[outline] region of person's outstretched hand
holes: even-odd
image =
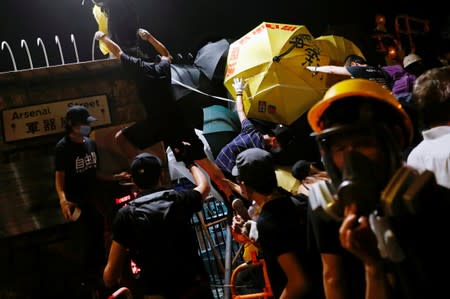
[[[129,172],[123,171],[119,173],[113,175],[113,179],[118,181],[125,180],[130,180],[131,178],[131,174]]]
[[[97,31],[95,34],[95,39],[98,40],[102,39],[105,35],[106,37],[106,33],[105,33],[101,31]]]
[[[310,71],[311,72],[317,72],[317,66],[306,66],[306,69]]]
[[[234,78],[233,83],[232,85],[236,93],[236,95],[242,95],[247,85],[247,83],[244,79],[240,78]]]
[[[146,40],[152,35],[146,30],[141,28],[138,29],[138,34],[141,39]]]

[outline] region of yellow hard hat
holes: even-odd
[[[398,112],[399,122],[404,128],[405,132],[409,136],[405,136],[407,141],[411,142],[413,137],[413,126],[410,118],[403,108],[399,101],[394,97],[390,91],[378,83],[365,79],[349,79],[338,82],[329,88],[321,100],[311,107],[307,115],[308,121],[312,129],[315,133],[319,133],[325,129],[326,129],[321,122],[321,118],[324,113],[334,102],[351,97],[363,97],[372,99],[386,104],[394,108],[394,111]]]

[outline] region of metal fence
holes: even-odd
[[[210,196],[204,203],[202,211],[193,216],[191,221],[196,233],[199,253],[209,274],[210,282],[215,298],[224,298],[228,299],[227,292],[229,288],[228,282],[226,278],[231,276],[230,272],[233,265],[227,257],[233,257],[234,262],[241,262],[239,244],[233,240],[227,245],[227,231],[229,231],[229,210],[223,201],[212,196]],[[189,189],[193,187],[192,183],[186,179],[179,180],[177,188],[183,189],[185,188]]]

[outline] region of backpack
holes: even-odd
[[[308,196],[305,195],[300,193],[294,196],[291,192],[288,191],[281,187],[278,187],[278,192],[291,199],[292,202],[295,206],[297,215],[298,215],[301,225],[306,224],[308,205]]]
[[[159,256],[162,250],[174,249],[176,244],[173,244],[173,238],[166,238],[171,228],[172,224],[167,221],[167,215],[170,208],[174,201],[173,195],[176,193],[173,189],[169,189],[142,196],[134,200],[129,203],[129,212],[128,216],[133,226],[136,241],[130,249],[131,254],[138,263],[147,256]],[[163,200],[162,205],[153,205],[152,203],[159,200]],[[154,259],[155,266],[156,268],[159,259]],[[154,240],[157,240],[157,246],[155,246]]]

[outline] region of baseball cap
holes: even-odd
[[[131,174],[134,182],[138,187],[143,188],[148,188],[153,186],[157,183],[161,173],[161,160],[157,157],[151,154],[147,153],[141,153],[135,157],[131,164],[130,169]]]
[[[75,105],[70,107],[67,111],[66,116],[66,121],[71,123],[72,127],[73,125],[82,124],[86,124],[97,120],[95,117],[91,116],[87,108],[81,105]]]
[[[403,62],[403,67],[406,68],[412,64],[419,61],[422,61],[422,58],[416,54],[412,53],[404,57]]]
[[[305,160],[298,160],[292,167],[291,172],[294,177],[299,180],[302,180],[306,178],[310,173],[311,165],[313,165],[317,163],[307,161]]]
[[[282,124],[278,124],[273,130],[272,128],[272,135],[276,137],[278,142],[281,146],[282,147],[286,147],[292,140],[294,136],[292,131],[289,127]]]
[[[257,191],[264,194],[268,194],[277,186],[277,182],[274,164],[272,156],[269,152],[259,148],[251,148],[242,152],[237,156],[236,163],[232,170],[232,175],[239,176],[240,180]]]

